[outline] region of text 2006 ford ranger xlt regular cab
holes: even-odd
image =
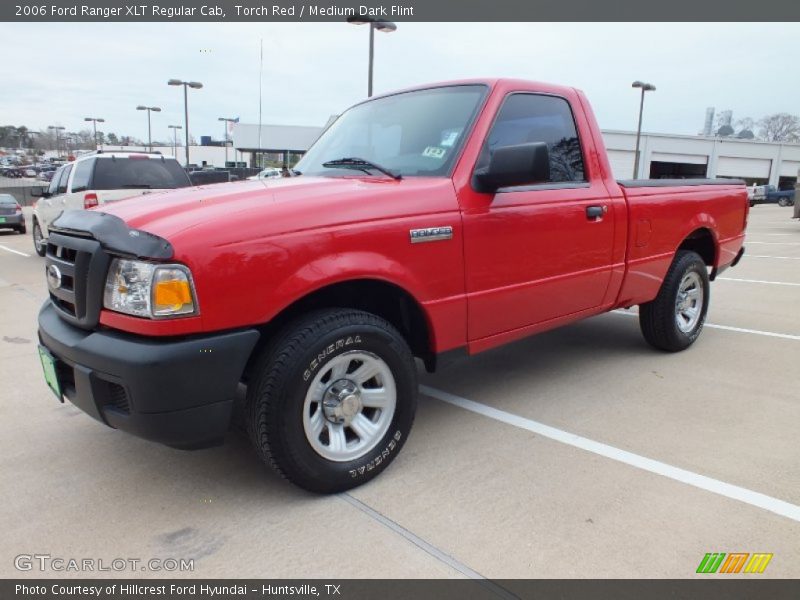
[[[641,329],[647,342],[667,352],[688,348],[701,332],[709,300],[709,279],[741,258],[748,206],[744,184],[723,180],[615,181],[588,99],[576,89],[514,80],[483,80],[432,85],[370,99],[346,111],[321,137],[298,164],[294,177],[218,185],[150,195],[145,201],[127,200],[95,210],[66,212],[51,225],[45,265],[50,297],[39,314],[41,354],[47,381],[54,390],[106,425],[175,447],[198,447],[219,442],[229,428],[237,389],[246,385],[246,424],[259,455],[297,485],[318,492],[341,491],[372,479],[392,461],[408,438],[416,410],[416,356],[432,371],[444,352],[474,353],[619,307],[640,306]]]

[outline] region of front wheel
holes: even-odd
[[[36,252],[39,257],[44,257],[46,252],[46,244],[38,221],[34,219],[33,226],[33,237],[34,247]]]
[[[404,339],[392,325],[377,316],[357,310],[336,309],[315,312],[287,327],[255,362],[247,390],[247,424],[250,437],[261,458],[298,486],[313,492],[324,493],[341,492],[369,481],[385,469],[401,449],[412,427],[416,405],[417,377],[414,359]]]
[[[706,266],[701,257],[695,252],[682,250],[677,252],[664,280],[657,296],[653,301],[640,305],[639,313],[640,327],[646,342],[659,349],[674,352],[686,349],[698,338],[702,330],[709,304],[710,294],[709,278]]]

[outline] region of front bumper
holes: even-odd
[[[109,426],[149,440],[180,448],[196,448],[214,445],[221,442],[230,424],[235,393],[247,362],[260,334],[253,329],[173,339],[143,337],[110,330],[87,331],[66,323],[48,300],[38,314],[40,343],[56,358],[56,372],[64,396],[80,409]]]

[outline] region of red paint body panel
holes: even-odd
[[[201,315],[182,319],[147,320],[104,311],[100,320],[104,325],[145,335],[162,336],[217,331],[266,323],[301,298],[334,283],[358,279],[381,280],[402,288],[417,300],[427,320],[435,353],[466,345],[472,353],[619,306],[649,301],[655,296],[678,245],[697,228],[709,228],[717,244],[716,267],[731,263],[743,242],[747,198],[744,185],[621,188],[613,178],[600,132],[585,95],[571,88],[514,80],[485,80],[454,83],[483,83],[490,89],[450,177],[393,179],[372,176],[274,179],[232,183],[151,195],[102,207],[135,227],[168,239],[175,249],[174,260],[192,269]],[[587,183],[566,188],[537,187],[497,194],[478,193],[472,186],[473,171],[484,140],[505,97],[516,91],[562,96],[572,108],[583,153]],[[409,229],[452,226],[453,239],[434,243],[410,244]],[[596,221],[586,218],[586,206],[605,206],[605,215]]]

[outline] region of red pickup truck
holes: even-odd
[[[339,492],[367,481],[387,467],[408,438],[415,414],[418,357],[431,372],[445,354],[478,352],[613,309],[638,305],[643,338],[660,350],[677,351],[689,347],[701,333],[709,301],[709,280],[742,257],[748,207],[745,184],[733,180],[614,181],[597,124],[585,96],[577,89],[515,80],[473,80],[430,85],[372,98],[349,109],[323,133],[289,177],[176,190],[93,209],[66,212],[52,224],[45,257],[49,296],[39,315],[40,352],[46,380],[55,393],[111,427],[175,447],[194,448],[221,442],[230,425],[238,393],[249,434],[260,457],[297,485],[316,492]]]

